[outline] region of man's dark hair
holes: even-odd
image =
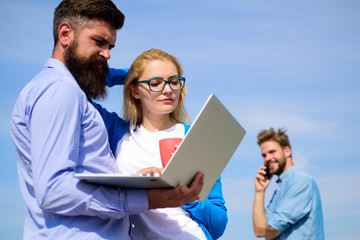
[[[81,29],[81,28],[90,24],[89,20],[95,19],[102,20],[108,23],[113,28],[118,30],[123,26],[125,18],[123,14],[115,5],[111,0],[63,0],[55,10],[53,24],[54,46],[58,43],[58,29],[59,25],[63,22],[68,22],[74,30],[75,32]]]

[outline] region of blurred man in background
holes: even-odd
[[[253,224],[254,232],[257,237],[265,237],[265,239],[296,239],[319,240],[324,239],[324,233],[322,209],[319,190],[314,179],[306,173],[293,164],[291,146],[288,137],[283,129],[279,129],[277,132],[271,127],[270,130],[264,130],[259,133],[257,142],[261,149],[264,165],[260,167],[255,178],[255,194],[253,208]],[[264,209],[264,197],[265,191],[274,175],[278,176],[277,182],[278,186],[268,206]]]

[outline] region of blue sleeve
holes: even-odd
[[[118,143],[128,130],[129,128],[129,123],[124,121],[124,119],[120,118],[117,114],[113,112],[109,112],[99,104],[92,102],[93,106],[98,110],[104,122],[108,133],[109,139],[110,147],[114,155]]]
[[[207,198],[202,202],[193,202],[183,205],[183,209],[189,212],[191,218],[201,226],[207,239],[216,239],[220,238],[223,234],[225,230],[228,221],[227,210],[225,205],[225,201],[222,194],[221,177],[219,178],[210,192]],[[189,130],[191,125],[184,124],[185,135]]]
[[[220,177],[215,184],[213,188],[210,192],[207,198],[202,202],[192,202],[188,204],[183,205],[183,209],[189,212],[191,218],[199,224],[202,228],[208,240],[209,239],[216,239],[220,238],[223,234],[225,230],[227,224],[228,218],[227,213],[227,209],[225,205],[225,201],[223,197],[222,192]]]
[[[127,73],[129,69],[121,69],[109,68],[109,72],[106,78],[106,84],[109,88],[110,87],[117,85],[124,85]]]

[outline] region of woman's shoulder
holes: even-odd
[[[177,125],[183,129],[185,136],[189,130],[191,126],[191,125],[183,123],[178,123]]]

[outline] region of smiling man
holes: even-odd
[[[265,237],[265,239],[296,239],[319,240],[324,239],[324,234],[322,210],[320,195],[317,185],[314,179],[306,173],[295,166],[292,160],[291,147],[288,137],[283,129],[279,129],[276,133],[271,127],[270,130],[264,130],[258,134],[258,144],[261,149],[264,165],[260,167],[255,178],[255,193],[253,209],[253,224],[254,232],[257,237]],[[265,191],[274,175],[278,176],[277,182],[278,186],[268,206],[264,209],[264,197]],[[267,178],[267,172],[269,173]]]
[[[110,57],[110,51],[115,45],[117,30],[123,26],[124,16],[110,0],[63,0],[55,11],[53,29],[55,43],[52,58],[48,59],[43,68],[22,90],[13,109],[11,124],[11,130],[17,156],[18,170],[20,188],[25,202],[26,211],[24,229],[24,239],[80,239],[130,239],[129,231],[130,227],[129,215],[145,212],[150,208],[159,207],[181,206],[186,203],[197,200],[203,184],[203,176],[199,173],[190,187],[182,186],[172,189],[139,190],[98,186],[81,182],[72,175],[77,172],[90,172],[115,173],[119,171],[108,142],[109,137],[104,122],[99,113],[93,106],[91,98],[97,99],[106,96],[106,76],[109,71],[107,61]],[[119,131],[127,132],[128,126],[121,118],[114,123]]]

